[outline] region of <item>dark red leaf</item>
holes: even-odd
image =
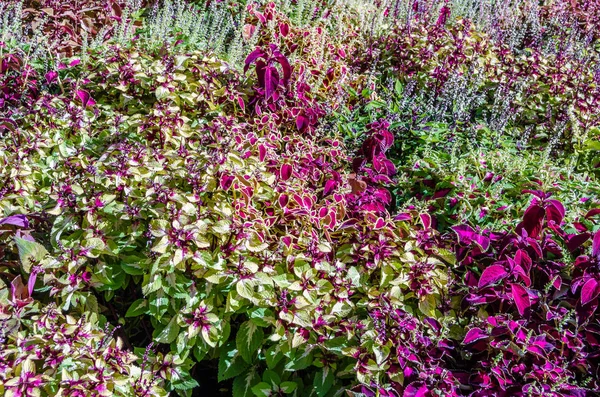
[[[538,205],[534,204],[527,209],[524,215],[523,220],[521,223],[522,228],[526,230],[528,235],[533,238],[537,238],[542,230],[542,223],[545,213],[544,209]]]
[[[546,208],[546,216],[549,221],[552,220],[558,225],[562,223],[565,213],[565,209],[563,205],[560,201],[556,200],[547,200],[548,205]]]
[[[511,284],[512,297],[517,307],[519,313],[522,317],[531,305],[531,301],[528,292],[526,288],[518,284]]]
[[[568,235],[566,243],[567,247],[571,253],[573,253],[591,237],[590,233],[585,232],[580,234],[574,235]]]
[[[595,208],[588,211],[588,212],[585,216],[585,218],[589,218],[594,216],[598,214],[600,214],[600,208]]]

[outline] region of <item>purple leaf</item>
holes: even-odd
[[[273,94],[277,88],[279,84],[279,75],[276,68],[270,66],[265,68],[264,77],[265,99],[269,99]]]
[[[568,250],[572,253],[573,253],[591,237],[590,233],[584,232],[585,233],[569,235],[568,234],[566,243]]]
[[[297,115],[299,116],[296,119],[296,124],[297,128],[301,133],[308,125],[308,120],[305,116],[301,115]]]
[[[281,166],[280,173],[280,178],[283,180],[287,180],[291,177],[292,173],[292,166],[288,164],[284,164]]]
[[[83,90],[78,90],[76,94],[77,94],[77,97],[81,100],[83,107],[91,106],[95,105],[95,102],[87,91]]]
[[[282,67],[283,75],[283,84],[287,84],[291,76],[291,67],[287,58],[281,54],[279,54],[276,58]]]
[[[478,288],[482,288],[499,281],[506,277],[508,273],[502,265],[493,265],[488,267],[483,271],[478,283]]]
[[[564,218],[565,213],[565,209],[563,205],[560,201],[556,200],[547,200],[548,205],[546,208],[546,215],[548,220],[553,220],[557,225],[561,224]]]
[[[581,292],[581,305],[585,305],[595,299],[600,293],[600,285],[597,280],[591,278],[586,281],[582,287]]]
[[[523,316],[524,314],[531,305],[531,301],[528,292],[526,288],[518,284],[511,284],[512,296],[513,300],[514,300],[520,315]]]
[[[24,228],[27,228],[29,225],[28,221],[25,215],[17,214],[19,215],[13,215],[6,218],[0,219],[0,225],[5,224],[11,225]]]
[[[475,232],[473,228],[472,228],[468,225],[458,225],[451,228],[457,233],[459,243],[466,245],[470,245],[472,241],[472,237]]]
[[[403,394],[403,397],[423,397],[427,396],[428,390],[426,385],[425,385],[421,382],[415,381],[407,386]]]
[[[29,296],[31,296],[33,292],[37,276],[37,272],[33,271],[30,275],[28,282],[28,292]]]
[[[463,339],[463,344],[469,344],[474,342],[488,337],[488,335],[485,331],[480,328],[475,327],[475,328],[470,329],[465,336],[464,341]]]
[[[258,58],[264,55],[264,51],[259,48],[257,48],[249,54],[245,60],[244,73],[246,73],[251,63],[252,63]]]
[[[521,227],[527,231],[528,236],[534,238],[538,237],[542,229],[542,223],[545,213],[544,209],[538,205],[534,204],[527,209],[524,215],[523,220],[520,224]]]
[[[600,230],[598,230],[595,234],[593,239],[592,246],[592,256],[597,259],[600,260]]]

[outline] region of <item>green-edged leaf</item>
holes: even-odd
[[[15,242],[17,246],[21,263],[24,271],[30,273],[32,265],[32,261],[37,262],[41,262],[48,253],[44,246],[36,242],[27,240],[19,237],[15,237]]]
[[[251,370],[234,378],[232,390],[233,397],[252,397],[254,394],[252,388],[260,382],[260,378],[256,371]]]
[[[280,348],[280,344],[274,344],[266,350],[265,355],[266,361],[268,368],[274,368],[281,359],[283,359],[284,355]]]
[[[319,371],[315,374],[315,377],[313,382],[314,390],[319,397],[325,396],[332,386],[334,382],[334,375],[332,369],[326,366]]]
[[[233,341],[230,341],[222,350],[219,358],[218,371],[218,381],[220,382],[239,375],[245,371],[250,366],[242,357],[239,353]]]
[[[292,393],[296,390],[298,385],[296,382],[286,381],[287,382],[282,382],[280,385],[280,390],[285,393],[288,394]]]
[[[251,321],[247,321],[241,325],[236,336],[236,346],[244,360],[248,363],[251,363],[254,354],[262,344],[264,336],[264,331]]]
[[[177,323],[177,317],[173,317],[164,329],[156,336],[155,340],[160,343],[164,343],[168,344],[174,341],[179,333],[180,327]]]
[[[261,382],[251,388],[255,396],[260,397],[267,397],[271,395],[272,391],[271,387],[268,383],[264,382]]]
[[[256,285],[256,281],[251,279],[241,279],[236,285],[236,290],[240,296],[251,300],[253,297],[254,292],[254,288]]]
[[[125,315],[125,317],[136,317],[141,315],[147,312],[148,308],[148,301],[145,299],[138,299],[131,304]]]

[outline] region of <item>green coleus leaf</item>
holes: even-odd
[[[44,246],[36,242],[27,240],[22,238],[16,237],[15,242],[17,246],[21,263],[24,271],[30,273],[32,265],[32,261],[35,262],[41,262],[48,253]]]
[[[148,301],[145,299],[138,299],[131,304],[125,315],[125,317],[136,317],[141,315],[147,312],[148,308]]]
[[[250,365],[242,358],[234,342],[230,341],[227,345],[224,346],[219,357],[218,372],[218,381],[220,382],[242,374]]]
[[[328,367],[324,367],[316,373],[313,383],[314,390],[319,397],[325,396],[332,386],[334,382],[334,374],[332,369]]]
[[[264,331],[251,321],[247,321],[241,325],[236,336],[236,346],[244,360],[248,363],[251,363],[254,355],[262,344],[264,336]]]
[[[294,392],[297,389],[298,385],[296,382],[288,381],[284,382],[282,382],[279,387],[281,391],[285,393],[286,394],[290,394]]]
[[[277,365],[279,361],[284,358],[284,355],[279,344],[274,344],[266,350],[265,355],[265,357],[268,368],[273,368]]]
[[[156,342],[164,343],[168,344],[174,341],[179,333],[181,327],[177,323],[177,318],[176,316],[171,319],[167,325],[155,338]]]
[[[254,288],[257,284],[256,280],[250,279],[241,279],[236,285],[236,290],[239,295],[247,299],[252,300],[255,292],[254,293]]]
[[[272,395],[272,391],[271,387],[268,383],[264,382],[261,382],[251,388],[255,396],[260,397],[267,397]]]
[[[256,371],[250,370],[240,375],[236,376],[233,382],[232,389],[232,393],[233,397],[250,397],[254,396],[252,388],[260,382],[260,378]]]

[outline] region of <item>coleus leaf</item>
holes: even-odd
[[[227,345],[221,348],[221,353],[219,358],[218,371],[218,381],[220,382],[239,375],[245,371],[250,366],[242,357],[236,347],[235,341],[229,341]]]
[[[96,102],[92,99],[91,95],[87,91],[83,90],[78,90],[76,93],[77,96],[81,101],[84,108],[88,106],[94,106]]]
[[[264,52],[261,48],[257,48],[249,54],[245,60],[244,73],[246,73],[250,65],[251,64],[257,59],[264,56]]]
[[[502,265],[493,265],[486,268],[482,273],[478,283],[478,287],[482,288],[495,283],[501,280],[506,277],[508,273]]]
[[[595,278],[591,278],[586,281],[582,287],[581,292],[581,305],[585,305],[595,299],[600,293],[600,284]]]
[[[467,332],[463,341],[464,344],[469,344],[474,342],[488,337],[488,335],[485,331],[480,328],[475,327],[471,329]]]
[[[280,169],[280,178],[283,180],[287,180],[291,177],[293,169],[291,165],[289,164],[283,164]]]
[[[14,215],[4,218],[0,219],[0,225],[4,224],[11,225],[23,228],[25,228],[29,227],[29,223],[26,216],[25,215],[17,214],[19,215]]]
[[[318,397],[322,397],[326,395],[333,385],[334,381],[334,371],[326,365],[319,371],[315,375],[313,383],[314,389]]]
[[[586,232],[572,235],[568,235],[567,238],[566,244],[568,249],[571,253],[573,253],[580,247],[591,237],[590,233]]]
[[[16,237],[15,242],[17,246],[22,267],[27,273],[30,273],[33,262],[39,262],[45,258],[48,253],[44,246],[34,241],[30,241],[22,238]]]
[[[487,251],[490,245],[490,241],[489,238],[479,234],[471,227],[468,225],[459,225],[451,228],[456,232],[460,243],[462,244],[469,245],[474,242],[481,247],[482,251]]]
[[[532,204],[526,211],[523,217],[523,221],[519,225],[517,229],[521,228],[527,231],[528,236],[534,238],[538,237],[542,229],[543,220],[545,213],[544,209],[536,204]]]
[[[276,68],[271,66],[265,67],[264,78],[265,99],[270,99],[274,92],[275,92],[280,81],[279,78],[279,74]]]
[[[264,336],[263,330],[251,321],[245,321],[240,327],[236,336],[236,345],[239,352],[242,357],[247,363],[251,363],[254,355],[258,350],[262,344]]]
[[[560,201],[556,200],[548,200],[546,210],[546,216],[549,221],[554,221],[557,225],[561,224],[564,218],[565,213],[565,209],[563,205]]]
[[[511,284],[511,291],[512,297],[517,307],[519,313],[522,317],[524,315],[531,305],[531,300],[528,292],[526,288],[518,284]]]
[[[592,256],[598,260],[600,260],[600,230],[598,230],[595,234],[592,243]]]

